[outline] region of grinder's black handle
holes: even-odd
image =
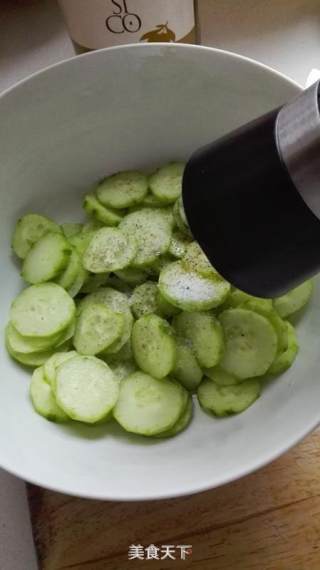
[[[197,151],[187,163],[183,181],[183,203],[191,231],[216,269],[235,286],[253,295],[264,297],[274,297],[297,285],[320,270],[320,174],[320,125],[317,83],[292,102],[267,114]]]

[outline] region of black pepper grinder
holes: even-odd
[[[251,122],[195,152],[187,163],[183,181],[183,202],[188,222],[194,236],[217,271],[235,286],[253,295],[263,297],[273,297],[281,294],[320,271],[320,144],[319,81],[309,88],[292,101]]]

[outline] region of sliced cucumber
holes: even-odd
[[[116,379],[120,382],[122,381],[133,373],[137,370],[137,368],[133,360],[128,360],[121,362],[122,361],[115,362],[117,361],[108,363]]]
[[[267,310],[272,309],[273,305],[272,299],[254,297],[240,290],[235,288],[230,293],[227,299],[226,304],[231,308],[237,308],[250,301],[250,302],[254,301],[256,307],[260,306],[262,310],[263,309]]]
[[[59,422],[63,422],[68,421],[68,417],[62,409],[57,404],[52,390],[49,384],[45,381],[43,367],[41,367],[36,369],[33,373],[30,385],[30,397],[34,408],[36,412],[50,421]]]
[[[283,372],[289,368],[293,363],[297,355],[299,348],[299,346],[295,330],[291,323],[286,321],[287,339],[286,346],[283,351],[278,353],[274,361],[269,368],[268,372],[272,374],[279,374]]]
[[[123,218],[124,212],[115,210],[111,208],[108,208],[100,203],[96,196],[92,194],[88,194],[84,200],[83,207],[87,214],[93,216],[97,221],[101,222],[105,225],[110,226],[117,226]]]
[[[276,310],[282,318],[286,318],[298,311],[306,305],[310,299],[312,294],[313,288],[313,282],[310,280],[303,282],[302,284],[283,295],[274,299],[274,306]]]
[[[203,310],[214,308],[223,303],[228,294],[231,286],[217,274],[215,277],[206,278],[197,273],[186,270],[180,261],[172,263],[161,271],[159,279],[159,287],[162,294],[169,302],[181,309],[186,311]]]
[[[183,234],[192,239],[192,234],[188,224],[184,210],[182,199],[181,195],[175,203],[173,209],[173,213],[174,219],[176,226]]]
[[[22,364],[29,367],[33,368],[42,366],[54,353],[56,349],[45,351],[37,351],[27,354],[14,351],[10,344],[7,338],[6,340],[6,347],[8,352],[13,359]],[[67,345],[62,345],[60,350],[68,350]]]
[[[79,274],[82,270],[82,266],[81,259],[79,254],[75,248],[73,248],[70,256],[69,261],[67,266],[63,272],[56,280],[57,284],[67,290],[69,289],[77,278]]]
[[[213,276],[214,279],[218,275],[216,270],[214,268],[210,263],[208,259],[197,242],[193,241],[188,245],[186,249],[186,253],[182,260],[182,264],[187,270],[198,273],[205,277],[209,277]]]
[[[75,305],[73,301],[63,288],[56,284],[52,283],[45,283],[47,284],[36,285],[26,288],[15,300],[12,304],[10,312],[11,321],[16,330],[22,335],[28,337],[51,337],[63,331],[72,321],[75,315]]]
[[[116,404],[119,393],[119,384],[108,365],[95,357],[89,356],[76,356],[59,365],[56,370],[55,389],[56,400],[58,404],[65,412],[70,417],[75,420],[87,423],[95,423],[106,417]]]
[[[110,273],[92,274],[88,273],[85,281],[81,289],[81,293],[93,293],[99,290],[101,287],[106,285]]]
[[[122,336],[124,325],[124,318],[122,314],[114,312],[108,307],[101,303],[92,303],[83,308],[77,321],[73,343],[78,353],[85,355],[92,356],[99,354],[105,350]]]
[[[25,258],[22,269],[22,276],[25,281],[31,284],[38,284],[55,279],[65,268],[69,261],[72,250],[69,243],[63,235],[59,233],[48,232],[37,241],[32,247]]]
[[[83,225],[82,232],[83,233],[89,233],[94,232],[100,229],[106,225],[104,224],[98,220],[93,218],[94,219],[91,219]]]
[[[20,334],[14,327],[10,322],[6,327],[6,331],[5,333],[7,341],[14,352],[24,354],[28,354],[40,351],[51,350],[57,344],[61,337],[61,333],[49,338],[35,338],[25,337]]]
[[[165,318],[169,318],[175,315],[177,315],[180,311],[180,309],[173,305],[165,298],[164,298],[159,289],[158,290],[157,299],[159,314]]]
[[[253,311],[267,318],[274,328],[277,335],[278,341],[278,354],[284,351],[287,345],[287,328],[285,322],[273,308],[272,304],[265,303],[266,300],[252,297],[252,299],[247,301],[243,303],[240,307],[246,309]]]
[[[120,385],[120,393],[119,398],[113,412],[115,418],[118,422],[126,431],[137,434],[148,436],[152,436],[170,429],[175,425],[185,407],[185,399],[183,391],[181,387],[167,379],[158,380],[148,375],[141,372],[136,372],[122,381]]]
[[[79,223],[72,223],[69,222],[61,224],[61,228],[63,233],[66,238],[69,238],[81,232],[83,228],[83,224]]]
[[[86,250],[83,257],[83,264],[85,268],[93,273],[101,273],[117,271],[128,266],[134,258],[137,252],[137,244],[135,238],[126,234],[119,229],[115,228],[102,228],[95,233]]]
[[[174,203],[182,193],[182,180],[185,164],[183,163],[171,163],[162,167],[149,177],[149,182],[150,190],[158,200],[164,203]]]
[[[83,286],[86,281],[88,273],[82,266],[74,281],[71,285],[67,290],[68,294],[73,298],[81,291]]]
[[[180,259],[184,257],[187,251],[187,248],[190,243],[190,238],[189,238],[182,233],[178,231],[174,231],[173,233],[168,252],[174,257],[178,259]]]
[[[80,302],[77,309],[77,313],[79,314],[85,306],[91,303],[100,303],[104,304],[114,312],[122,314],[124,318],[124,326],[122,335],[120,339],[116,341],[107,349],[106,353],[111,354],[118,352],[128,341],[131,335],[133,320],[129,305],[129,301],[126,295],[119,291],[109,287],[107,288],[102,288],[98,291],[88,296]]]
[[[127,171],[125,172],[120,172],[106,178],[97,188],[97,196],[100,202],[106,206],[118,209],[127,208],[141,203],[148,193],[148,183],[147,178],[143,173],[136,171]]]
[[[176,360],[172,375],[188,390],[192,391],[196,390],[202,379],[203,373],[197,361],[192,349],[186,340],[178,337],[176,340]]]
[[[219,386],[228,386],[237,384],[242,381],[232,374],[229,373],[217,366],[213,367],[204,369],[203,371],[205,375],[212,380]]]
[[[66,352],[57,352],[52,355],[45,363],[43,367],[44,376],[44,380],[54,388],[54,384],[56,375],[56,371],[59,365],[77,355],[76,351],[70,351]]]
[[[69,239],[70,244],[77,250],[78,254],[82,257],[88,247],[90,242],[94,236],[96,232],[97,231],[89,231],[85,232],[82,232],[73,236],[72,235]]]
[[[203,380],[198,389],[198,399],[201,406],[204,410],[217,416],[225,416],[231,414],[243,412],[246,409],[259,397],[261,390],[260,383],[256,380],[247,380],[239,384],[235,385],[220,386],[208,378]]]
[[[135,238],[137,242],[138,248],[137,253],[132,263],[133,267],[144,267],[149,265],[155,261],[159,256],[167,251],[169,247],[171,239],[171,228],[167,217],[163,215],[161,209],[144,208],[136,212],[130,214],[125,217],[119,226],[127,235]]]
[[[161,438],[166,438],[173,437],[177,435],[183,431],[188,427],[191,422],[193,415],[193,401],[191,396],[189,396],[186,406],[180,417],[171,429],[164,431],[154,437]]]
[[[188,340],[193,348],[195,354],[201,366],[208,368],[215,366],[221,360],[224,349],[224,344],[222,328],[218,320],[210,312],[183,312],[174,317],[173,324],[174,328],[179,336]]]
[[[128,267],[121,270],[115,272],[116,275],[119,279],[132,286],[139,285],[145,282],[148,278],[148,274],[143,270],[135,268],[129,267]]]
[[[160,379],[165,377],[174,369],[176,354],[176,346],[171,327],[165,320],[155,315],[146,315],[137,320],[133,326],[132,335],[132,347],[135,360],[141,370],[151,375],[155,378]]]
[[[223,328],[225,340],[225,351],[220,364],[223,369],[241,379],[245,379],[260,376],[266,373],[274,360],[278,349],[278,341],[275,329],[267,318],[257,313],[246,309],[239,308],[237,309],[229,309],[223,312],[219,317]]]
[[[158,287],[156,283],[151,281],[147,281],[144,283],[136,287],[133,292],[130,302],[131,309],[134,315],[138,319],[144,315],[153,314],[160,314],[158,300]]]
[[[159,256],[154,262],[147,267],[145,268],[145,272],[152,278],[158,280],[159,276],[159,275],[163,269],[169,265],[174,261],[175,261],[172,257],[166,254]]]
[[[140,204],[144,207],[156,207],[154,208],[165,207],[166,205],[166,203],[164,203],[157,198],[156,196],[151,193],[148,193]]]
[[[12,242],[12,246],[15,253],[19,258],[24,259],[33,245],[44,235],[49,232],[53,232],[60,233],[61,231],[60,227],[50,219],[44,216],[36,214],[27,214],[20,218],[17,222],[13,236]]]

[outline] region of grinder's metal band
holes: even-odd
[[[288,104],[283,106],[278,114],[276,122],[276,136],[279,153],[296,188],[307,205],[318,218],[320,218],[320,120],[318,100],[319,96],[319,81],[318,81]]]

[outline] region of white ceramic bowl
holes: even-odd
[[[5,325],[10,303],[21,287],[16,264],[10,254],[10,237],[15,221],[20,214],[31,211],[47,214],[61,221],[77,221],[81,215],[81,196],[90,185],[104,175],[122,169],[151,167],[173,159],[186,159],[194,149],[248,120],[273,108],[299,92],[299,87],[287,78],[266,67],[237,55],[203,47],[155,44],[113,48],[78,57],[50,68],[20,83],[0,97],[1,198],[0,219],[1,253],[1,330]],[[316,290],[312,303],[300,322],[298,328],[301,350],[294,367],[265,390],[259,401],[243,414],[225,419],[214,419],[197,409],[192,425],[180,436],[170,440],[154,441],[127,436],[117,428],[58,425],[45,421],[34,412],[28,398],[29,373],[11,361],[1,342],[0,409],[0,465],[16,475],[45,487],[76,495],[101,499],[138,499],[170,497],[196,492],[217,486],[242,476],[272,460],[293,445],[318,423],[320,416],[320,397],[318,333],[320,326],[320,296]]]

